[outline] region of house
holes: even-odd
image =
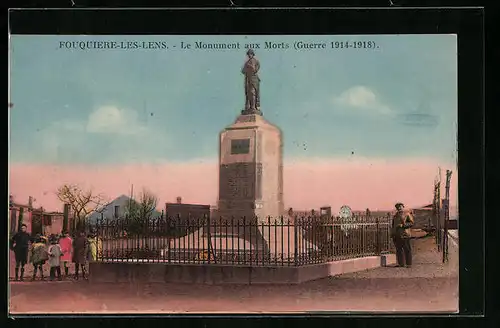
[[[437,223],[435,217],[433,217],[434,213],[433,208],[433,204],[430,204],[417,208],[412,209],[415,221],[414,228],[427,228],[436,227]],[[458,217],[455,212],[456,212],[456,208],[449,208],[450,216],[448,226],[449,229],[457,229],[458,225]],[[441,227],[445,226],[444,225],[444,204],[445,200],[443,199],[441,203]]]
[[[27,226],[27,232],[33,235],[40,234],[44,235],[57,234],[61,233],[63,225],[63,213],[51,211],[52,212],[45,211],[42,207],[38,208],[34,208],[29,204],[24,204],[15,202],[11,199],[9,212],[10,220],[9,219],[10,227],[10,233],[13,234],[19,230],[19,217],[22,211],[23,220],[21,222]]]
[[[389,210],[373,210],[373,211],[368,209],[369,211],[369,217],[374,218],[380,218],[378,219],[390,217],[393,213],[393,211]],[[366,217],[367,215],[367,210],[354,210],[356,211],[352,211],[353,215],[362,217]]]
[[[43,209],[34,209],[32,212],[32,229],[33,229],[32,233],[39,233],[47,236],[53,234],[57,235],[61,233],[63,229],[64,214],[61,212],[51,211],[53,212],[44,212]],[[33,222],[41,222],[40,230],[36,231],[36,226]]]
[[[412,209],[413,216],[414,220],[414,228],[418,228],[422,229],[429,228],[433,227],[435,225],[435,221],[433,217],[433,204],[429,204],[421,207],[415,208]]]
[[[193,204],[188,204],[180,202],[179,198],[176,203],[166,203],[166,213],[167,217],[174,219],[178,219],[182,220],[191,219],[193,220],[198,219],[202,219],[216,213],[216,209],[215,209],[209,205]]]
[[[124,218],[127,213],[128,208],[133,200],[131,197],[125,195],[121,195],[106,205],[98,209],[91,214],[88,219],[89,223],[96,223],[99,219],[110,220],[114,220],[120,218]],[[159,217],[163,214],[157,210],[154,210],[152,217],[155,218]]]

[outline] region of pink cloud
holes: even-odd
[[[452,169],[454,173],[450,187],[451,206],[456,206],[457,184],[456,168],[452,163],[448,166],[425,159],[399,160],[391,161],[367,159],[347,160],[317,160],[285,161],[284,174],[284,188],[285,206],[297,209],[311,209],[330,204],[335,212],[341,205],[348,204],[354,209],[392,209],[394,203],[400,201],[411,207],[424,205],[432,201],[432,186],[439,164],[443,169],[443,178],[446,169]],[[177,196],[181,196],[186,203],[216,204],[218,192],[218,176],[217,163],[208,161],[182,163],[122,165],[112,166],[65,166],[25,164],[10,164],[10,191],[18,202],[27,203],[29,195],[36,199],[35,206],[42,206],[48,210],[62,210],[62,205],[55,195],[56,188],[65,183],[75,183],[104,195],[110,200],[122,194],[129,194],[132,183],[136,192],[146,187],[159,197],[160,203],[173,202]]]

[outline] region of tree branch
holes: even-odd
[[[103,202],[103,195],[94,195],[92,190],[84,190],[77,185],[70,184],[66,184],[60,187],[59,187],[56,193],[58,199],[64,203],[69,204],[72,209],[75,216],[79,219],[84,219],[88,217],[88,215],[95,211]]]

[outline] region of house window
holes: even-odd
[[[44,215],[42,220],[42,224],[45,226],[51,226],[52,224],[52,217],[49,215]]]
[[[114,206],[114,217],[117,218],[119,217],[119,206]]]

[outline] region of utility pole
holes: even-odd
[[[445,197],[444,212],[444,223],[443,246],[443,257],[442,262],[444,263],[448,261],[448,235],[449,213],[449,204],[450,194],[449,196],[450,183],[452,172],[451,170],[447,170],[446,173]]]
[[[441,178],[442,176],[441,171],[441,167],[439,167],[438,170],[438,179],[436,189],[436,193],[437,215],[437,241],[438,251],[441,251],[442,229],[441,214],[442,214],[441,201]]]
[[[434,181],[434,188],[433,211],[433,215],[435,226],[435,240],[438,250],[441,251],[441,236],[442,230],[441,232],[442,227],[441,222],[441,197],[440,193],[441,185],[441,170],[439,167],[438,175]]]
[[[129,204],[127,212],[128,212],[127,214],[129,217],[130,219],[130,215],[132,210],[132,204],[134,196],[133,191],[133,183],[131,186],[130,195]]]

